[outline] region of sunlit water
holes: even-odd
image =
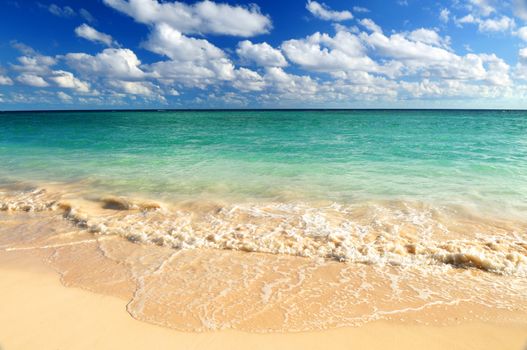
[[[175,201],[187,198],[218,198],[232,201],[261,200],[269,201],[320,200],[348,203],[381,199],[416,200],[437,203],[467,203],[484,206],[500,206],[502,210],[525,210],[527,193],[527,113],[511,111],[223,111],[149,112],[92,112],[6,113],[0,114],[0,177],[4,181],[83,182],[111,193],[127,194],[134,193]]]

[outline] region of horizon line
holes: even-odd
[[[0,110],[0,114],[7,113],[38,113],[61,112],[172,112],[227,111],[516,111],[520,112],[525,111],[527,112],[527,108],[523,109],[513,108],[169,108],[165,109],[161,108],[148,108],[126,109],[115,109],[104,108],[100,109],[24,109]]]

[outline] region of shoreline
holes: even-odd
[[[413,325],[389,321],[374,321],[358,327],[348,327],[322,331],[294,333],[274,333],[262,334],[231,330],[197,333],[176,331],[136,320],[127,313],[125,300],[116,297],[94,293],[78,288],[65,287],[59,280],[59,275],[38,258],[19,253],[1,252],[0,285],[3,296],[0,300],[0,346],[4,349],[113,349],[117,348],[144,349],[155,345],[160,348],[191,349],[323,349],[330,340],[332,349],[409,349],[413,348],[442,349],[523,349],[527,344],[527,325],[508,322],[499,323],[469,322],[451,326],[435,326]]]

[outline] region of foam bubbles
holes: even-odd
[[[100,235],[114,235],[123,237],[133,242],[151,243],[176,249],[220,249],[288,255],[382,266],[417,266],[423,268],[433,265],[460,268],[473,268],[497,274],[527,276],[527,223],[480,216],[449,208],[437,208],[421,202],[379,202],[350,205],[335,203],[328,205],[298,202],[290,203],[243,203],[223,205],[206,202],[183,203],[164,206],[155,202],[121,197],[105,196],[90,203],[61,200],[60,195],[42,190],[3,195],[0,206],[4,210],[39,211],[62,212],[65,218],[79,227]]]

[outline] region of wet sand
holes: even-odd
[[[521,349],[527,345],[526,221],[453,214],[449,216],[418,203],[384,203],[380,213],[332,206],[321,211],[294,206],[220,206],[207,203],[190,203],[172,208],[150,202],[111,197],[82,197],[45,190],[31,190],[2,195],[0,203],[0,349],[146,349],[150,347],[192,349],[320,349],[329,347],[339,349]],[[331,234],[341,230],[342,238]]]
[[[93,293],[77,288],[64,287],[60,282],[59,276],[37,258],[27,254],[3,252],[0,258],[0,289],[2,293],[0,300],[0,346],[4,349],[147,349],[152,348],[195,349],[367,349],[524,349],[527,344],[527,329],[526,324],[469,322],[451,326],[435,326],[413,325],[392,321],[375,321],[359,327],[349,327],[317,332],[257,334],[230,330],[200,333],[181,332],[138,321],[131,317],[126,310],[126,301],[120,298]]]

